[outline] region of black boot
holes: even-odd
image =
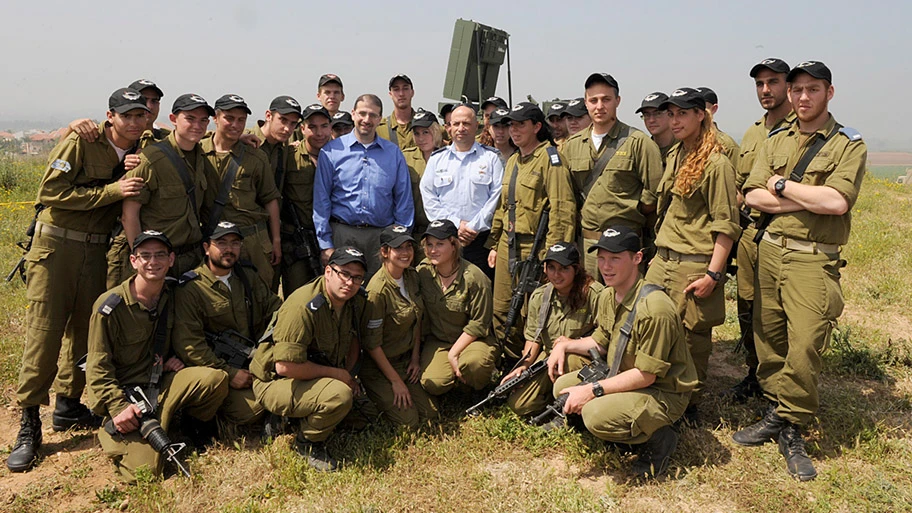
[[[814,479],[818,475],[810,458],[808,457],[805,446],[805,442],[798,426],[788,423],[779,434],[778,440],[780,453],[785,457],[789,474],[793,477],[801,481],[809,481]]]
[[[741,381],[724,392],[723,397],[728,399],[735,403],[742,404],[752,397],[763,397],[763,391],[756,376],[756,369],[751,369],[746,377]]]
[[[208,447],[212,445],[218,433],[218,428],[214,418],[208,421],[203,421],[184,413],[181,415],[180,426],[181,432],[190,440],[191,444],[198,454],[202,454],[206,452]]]
[[[272,443],[278,436],[290,433],[291,429],[289,418],[271,413],[267,413],[264,420],[264,424],[261,439],[263,443]]]
[[[334,472],[339,469],[337,460],[330,455],[324,442],[315,442],[308,440],[299,434],[296,436],[295,445],[296,451],[306,459],[308,464],[313,468],[322,472]]]
[[[744,428],[733,434],[732,439],[740,445],[747,446],[758,446],[773,440],[779,435],[781,430],[789,423],[786,420],[781,418],[775,411],[775,407],[771,407],[763,418],[754,424]]]
[[[12,450],[7,460],[7,466],[11,472],[23,472],[28,470],[36,463],[39,449],[42,443],[41,422],[39,416],[39,406],[23,408],[20,426],[20,430]]]
[[[672,426],[666,425],[655,432],[645,444],[637,460],[634,464],[632,468],[633,473],[640,478],[653,478],[664,473],[667,468],[670,458],[676,448],[678,442],[679,436]]]
[[[54,431],[65,431],[74,427],[84,429],[93,429],[98,428],[101,424],[102,418],[94,414],[84,405],[80,403],[79,398],[71,398],[57,395],[55,408],[52,418],[52,427]]]

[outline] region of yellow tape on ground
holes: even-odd
[[[0,202],[0,206],[4,206],[23,205],[32,205],[35,203],[32,201],[23,201],[19,202]]]

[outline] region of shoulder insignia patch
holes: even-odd
[[[115,293],[111,293],[102,304],[97,311],[104,316],[109,316],[113,311],[123,300],[123,299],[119,294]]]
[[[559,166],[561,163],[560,155],[558,151],[554,146],[549,146],[546,150],[549,156],[551,165],[554,166]]]
[[[838,131],[847,137],[852,141],[857,141],[862,140],[862,135],[856,129],[849,127],[843,127]]]
[[[448,146],[444,146],[442,147],[437,149],[432,152],[431,155],[434,155],[445,151],[450,148]]]
[[[496,148],[492,146],[486,145],[479,145],[486,150],[494,152],[498,154],[501,152]]]
[[[320,293],[312,299],[307,305],[307,309],[313,312],[317,312],[322,305],[326,304],[326,299],[322,293]]]
[[[381,327],[383,323],[383,319],[382,318],[380,319],[373,319],[368,321],[367,326],[368,329],[377,329]]]
[[[64,173],[68,173],[72,168],[70,162],[66,160],[60,159],[56,159],[51,163],[50,168],[60,171]]]
[[[787,125],[775,129],[770,131],[769,135],[768,133],[768,138],[770,138],[774,136],[774,135],[789,129],[790,127],[791,129],[791,125]]]
[[[178,278],[178,285],[184,285],[198,278],[199,274],[192,270],[184,273]]]

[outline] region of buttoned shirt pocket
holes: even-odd
[[[606,185],[609,190],[615,193],[633,196],[635,192],[642,188],[637,175],[634,171],[634,160],[628,156],[616,156],[610,159],[601,178],[606,181]]]
[[[818,155],[811,160],[805,173],[805,178],[802,182],[816,186],[825,184],[826,180],[835,169],[837,164],[831,157]]]
[[[253,176],[247,173],[239,173],[231,185],[230,192],[232,203],[236,209],[243,211],[259,211],[256,201],[256,194]]]
[[[119,368],[124,367],[132,367],[144,359],[148,359],[150,354],[149,347],[149,340],[150,334],[147,330],[140,327],[132,326],[122,326],[122,337],[117,341],[114,351],[115,367]]]
[[[86,181],[99,180],[111,180],[113,170],[111,166],[102,164],[95,164],[85,163],[84,168]]]
[[[437,171],[434,177],[434,186],[439,189],[444,188],[450,187],[453,183],[454,179],[453,175],[449,173],[450,172],[445,170],[443,171]]]
[[[789,156],[780,154],[771,154],[767,156],[769,168],[774,172],[778,174],[782,174],[783,169],[787,166]]]
[[[160,209],[163,218],[174,218],[182,216],[185,213],[189,200],[187,193],[182,184],[177,184],[173,185],[162,185],[157,192],[160,199]]]

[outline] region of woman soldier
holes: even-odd
[[[418,266],[419,287],[425,305],[424,342],[421,353],[421,384],[430,395],[439,396],[449,391],[460,382],[478,391],[489,385],[496,367],[498,352],[491,328],[491,286],[489,280],[480,269],[459,256],[458,228],[449,220],[432,221],[423,237],[424,250],[428,257]]]
[[[391,225],[380,234],[380,248],[381,268],[372,278],[366,288],[373,318],[370,322],[372,326],[379,326],[374,332],[376,336],[365,340],[365,348],[371,357],[365,360],[360,376],[367,394],[389,421],[396,425],[403,425],[414,429],[429,419],[437,418],[438,414],[433,401],[419,384],[420,370],[420,344],[421,322],[424,305],[419,292],[418,275],[411,265],[414,254],[413,245],[415,241],[403,225]]]
[[[507,399],[507,405],[519,415],[529,415],[537,413],[553,400],[552,391],[553,380],[565,373],[581,369],[589,360],[573,353],[568,347],[567,343],[590,335],[595,329],[598,310],[598,296],[604,287],[593,279],[580,264],[580,254],[575,245],[567,242],[559,242],[549,248],[544,261],[544,271],[549,283],[538,288],[530,296],[525,334],[526,342],[523,351],[524,360],[511,372],[504,376],[502,383],[518,375],[534,363],[548,358],[547,372],[541,372],[530,382],[514,391]]]
[[[666,161],[666,171],[659,186],[658,220],[656,241],[657,255],[652,261],[646,276],[646,281],[663,286],[678,308],[683,321],[686,340],[696,367],[699,381],[685,415],[691,421],[696,421],[699,393],[705,382],[711,348],[711,327],[723,324],[725,317],[723,279],[727,258],[733,243],[740,234],[733,166],[722,152],[710,112],[705,109],[705,101],[695,89],[677,89],[659,108],[670,112],[672,132],[679,143],[669,151]]]
[[[501,205],[495,213],[488,243],[489,248],[488,265],[495,269],[494,292],[494,316],[498,339],[503,343],[504,360],[508,367],[518,360],[524,347],[523,322],[520,315],[508,339],[504,340],[503,328],[513,293],[513,272],[516,264],[528,258],[543,211],[551,209],[544,248],[563,240],[574,240],[577,221],[577,209],[570,175],[550,137],[550,131],[540,108],[532,103],[523,102],[516,105],[506,117],[510,124],[510,136],[518,148],[505,165]]]
[[[506,109],[497,109],[491,115],[490,121],[487,130],[491,137],[491,146],[497,149],[500,153],[501,162],[505,163],[516,150],[516,146],[510,137],[509,130],[509,121],[506,117],[510,111]]]
[[[412,233],[421,234],[425,232],[429,222],[426,215],[420,189],[420,182],[425,170],[428,159],[431,153],[442,146],[443,136],[443,130],[440,126],[435,115],[422,109],[418,109],[413,116],[412,123],[412,130],[416,146],[406,148],[403,152],[410,175],[415,212]],[[420,248],[416,252],[415,264],[421,261],[423,257]]]

